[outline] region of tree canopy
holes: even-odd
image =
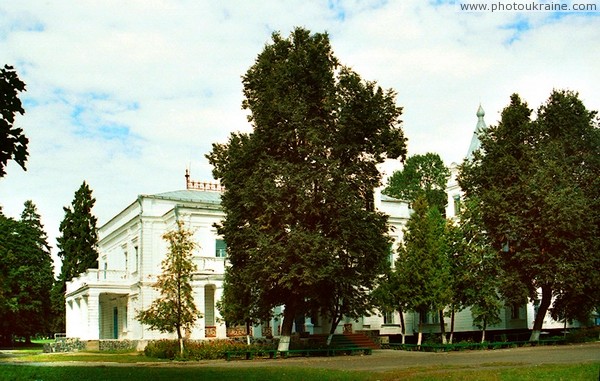
[[[185,228],[182,222],[178,221],[176,230],[165,233],[163,237],[169,244],[169,250],[161,265],[162,271],[153,287],[160,291],[160,297],[153,301],[149,308],[137,314],[137,318],[142,324],[146,324],[152,329],[171,333],[176,332],[180,343],[180,354],[183,355],[183,331],[190,330],[200,316],[199,312],[194,302],[193,292],[191,283],[193,274],[198,268],[193,261],[193,251],[196,245],[193,240],[193,232]]]
[[[6,217],[0,213],[0,342],[7,342],[16,337],[22,337],[28,339],[37,334],[47,334],[50,330],[51,314],[50,291],[54,281],[52,261],[46,235],[35,205],[30,201],[26,201],[23,212],[19,221]]]
[[[402,170],[396,171],[389,177],[387,187],[381,192],[387,195],[413,203],[419,195],[424,195],[430,207],[436,207],[440,213],[444,214],[447,203],[446,187],[450,172],[443,162],[439,155],[435,153],[428,153],[424,155],[415,155],[408,158]]]
[[[332,51],[327,35],[296,28],[287,39],[276,32],[243,78],[244,94],[243,108],[249,110],[253,133],[233,133],[226,144],[213,144],[213,151],[207,156],[214,169],[213,174],[227,188],[220,201],[226,216],[218,228],[228,245],[230,265],[226,274],[223,304],[244,302],[243,308],[257,321],[269,319],[273,307],[285,305],[282,335],[289,336],[295,316],[318,311],[333,314],[340,310],[351,317],[368,308],[363,297],[371,288],[375,275],[382,272],[389,248],[387,216],[374,210],[373,190],[381,181],[376,165],[388,157],[404,159],[406,152],[405,138],[399,125],[401,110],[395,103],[395,93],[391,90],[384,91],[373,82],[366,82],[350,69],[339,64]],[[249,285],[248,289],[234,288],[233,281]]]
[[[6,65],[0,71],[0,177],[6,176],[6,166],[9,160],[13,159],[18,164],[25,170],[25,163],[27,159],[28,153],[27,147],[28,143],[28,139],[23,133],[22,128],[14,127],[15,115],[18,113],[22,115],[25,111],[19,98],[19,93],[25,90],[25,83],[19,79],[18,75],[12,66]]]
[[[482,220],[496,250],[500,251],[500,263],[503,271],[504,295],[509,301],[522,302],[527,296],[532,300],[539,300],[538,290],[541,290],[541,299],[531,339],[537,339],[546,313],[551,304],[565,316],[584,315],[599,304],[600,286],[600,131],[596,112],[587,110],[577,94],[570,91],[554,90],[546,103],[539,107],[536,120],[531,118],[532,111],[515,93],[511,98],[510,105],[503,110],[499,126],[491,127],[481,136],[481,149],[475,153],[473,159],[465,162],[460,168],[459,183],[469,197],[477,197],[481,202]]]

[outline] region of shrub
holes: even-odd
[[[177,340],[173,340],[163,339],[149,342],[144,350],[145,356],[150,357],[164,359],[174,359],[179,351],[179,344]]]
[[[166,359],[191,360],[203,360],[220,359],[226,357],[225,352],[239,350],[267,350],[277,348],[271,343],[256,343],[248,345],[240,341],[226,340],[185,341],[183,358],[179,356],[179,344],[177,340],[165,340],[150,341],[144,350],[144,354],[149,357]]]
[[[576,330],[571,331],[566,337],[566,342],[578,343],[583,342],[594,341],[599,340],[600,336],[600,326],[589,328],[583,328]]]

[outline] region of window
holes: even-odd
[[[134,245],[135,261],[135,265],[134,272],[136,272],[138,271],[139,263],[139,250],[137,244],[135,247]]]
[[[454,210],[454,214],[457,215],[459,213],[461,205],[461,202],[460,195],[454,195],[453,198]]]
[[[216,242],[216,257],[220,258],[224,258],[227,256],[226,249],[226,245],[225,241],[221,239],[217,239]]]
[[[518,303],[513,303],[511,306],[511,320],[512,318],[514,320],[522,318],[520,316],[521,305]]]
[[[385,312],[384,314],[383,312],[384,324],[394,324],[394,317],[392,312]]]

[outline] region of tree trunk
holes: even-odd
[[[420,346],[422,342],[422,337],[423,319],[423,313],[421,312],[419,312],[419,317],[418,332],[418,336],[417,345]]]
[[[481,343],[483,343],[485,342],[486,330],[487,326],[487,322],[485,318],[484,318],[482,323],[482,334]]]
[[[177,324],[176,329],[179,343],[180,351],[180,358],[183,358],[184,352],[184,346],[183,339],[181,331],[181,327],[178,325]]]
[[[551,303],[552,295],[552,288],[548,285],[543,285],[542,288],[542,297],[535,319],[532,332],[529,341],[538,341],[540,336],[541,331],[543,326],[543,321],[549,307]]]
[[[295,311],[291,308],[286,305],[284,310],[282,326],[281,327],[281,334],[279,343],[278,347],[278,351],[288,351],[290,342],[292,329],[294,321],[295,315]]]
[[[398,310],[400,319],[401,327],[402,344],[405,344],[406,331],[404,315],[403,316],[403,312],[401,306]]]
[[[251,339],[250,330],[251,326],[249,321],[247,321],[246,324],[246,330],[247,336],[246,334],[247,342],[248,347],[251,343]]]
[[[455,325],[455,310],[454,306],[452,306],[451,315],[450,332],[449,343],[452,344],[453,342],[453,337]]]
[[[444,314],[443,310],[439,310],[440,328],[442,343],[443,345],[447,344],[447,340],[445,328],[445,323]]]

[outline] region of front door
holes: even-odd
[[[114,307],[113,312],[113,337],[114,339],[118,339],[118,308],[116,307]]]

